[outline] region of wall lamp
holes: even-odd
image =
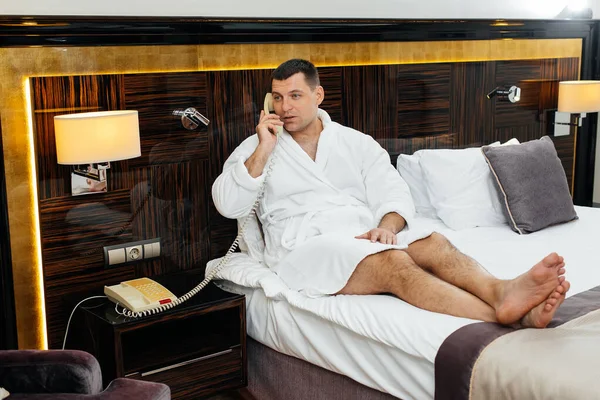
[[[110,161],[118,161],[141,156],[138,111],[127,111],[105,111],[62,115],[54,117],[55,139],[58,164],[72,165],[71,180],[71,195],[78,195],[107,192],[107,171],[110,167]]]
[[[600,81],[563,81],[559,82],[558,103],[558,109],[555,115],[554,136],[562,136],[577,133],[577,128],[582,125],[582,120],[586,117],[586,113],[595,112],[600,111]]]
[[[210,123],[209,119],[204,116],[193,107],[190,107],[184,110],[175,110],[171,113],[175,116],[181,117],[181,120],[183,127],[189,130],[193,130],[197,128],[202,122],[206,127]]]
[[[514,85],[507,89],[499,86],[494,89],[487,94],[487,99],[491,99],[497,95],[500,99],[508,99],[511,103],[515,103],[520,101],[521,97],[521,89]]]

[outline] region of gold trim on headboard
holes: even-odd
[[[296,44],[270,44],[103,47],[29,48],[0,48],[0,113],[2,128],[7,189],[18,340],[20,348],[47,348],[40,237],[37,210],[35,160],[27,83],[29,77],[36,76],[165,72],[254,69],[272,68],[289,58],[305,58],[320,66],[461,62],[581,57],[582,39],[493,40],[471,41]]]

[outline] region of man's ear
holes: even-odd
[[[323,87],[319,85],[315,88],[317,100],[317,105],[319,105],[323,102],[324,98],[324,91]]]

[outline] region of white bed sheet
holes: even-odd
[[[339,296],[319,298],[308,298],[286,288],[275,274],[241,254],[236,254],[230,264],[218,275],[230,281],[223,284],[226,289],[247,294],[248,335],[279,352],[300,358],[333,371],[344,374],[361,383],[404,399],[419,399],[434,398],[434,362],[437,351],[447,336],[457,329],[474,321],[421,310],[391,296]],[[478,260],[484,267],[499,278],[512,278],[525,271],[553,250],[566,258],[567,279],[571,282],[570,296],[600,285],[600,209],[575,207],[580,219],[569,223],[551,227],[529,235],[518,236],[507,226],[452,231],[439,220],[419,219],[419,223],[430,226],[450,239],[458,249]],[[209,269],[216,264],[211,261]]]

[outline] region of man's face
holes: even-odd
[[[316,121],[317,117],[318,107],[323,100],[324,94],[323,87],[317,86],[313,91],[307,83],[303,73],[297,73],[285,80],[272,80],[272,86],[273,104],[275,112],[281,119],[284,123],[284,128],[290,133],[301,133],[309,126]]]

